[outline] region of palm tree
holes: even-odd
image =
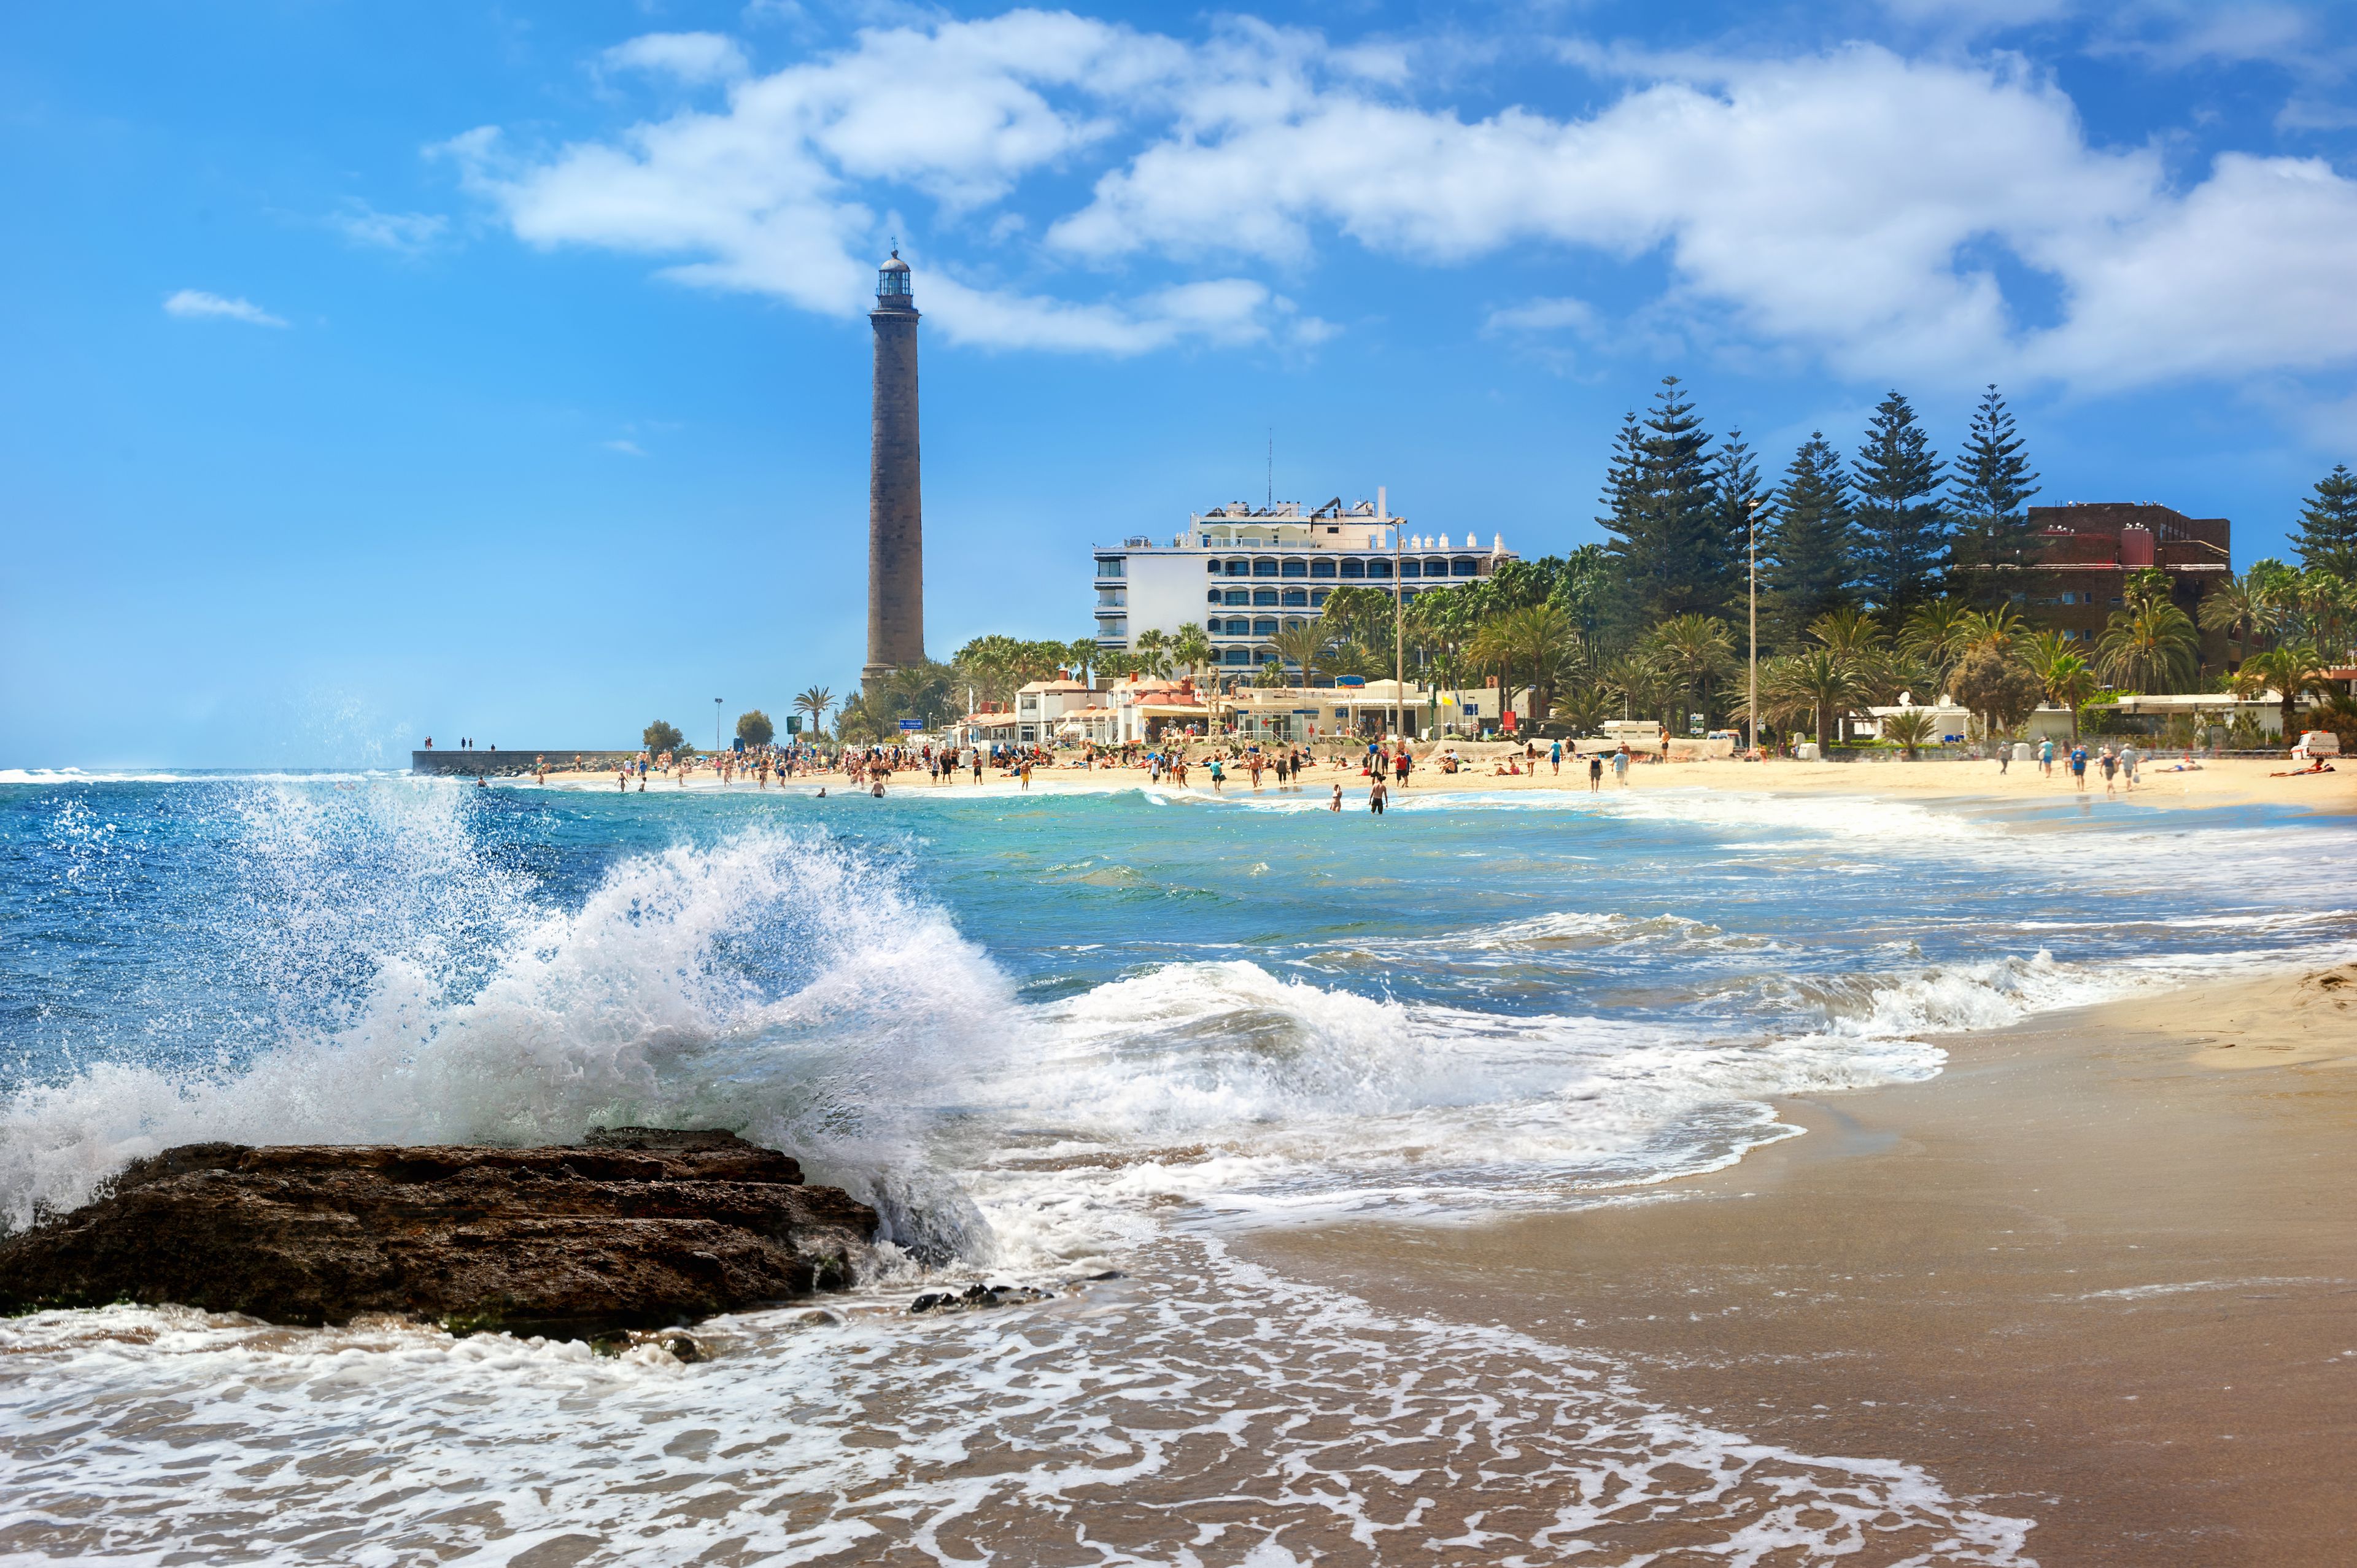
[[[1882,738],[1900,744],[1906,760],[1915,760],[1919,749],[1932,735],[1936,724],[1931,714],[1920,708],[1909,708],[1887,717],[1881,726]]]
[[[1191,623],[1181,628],[1170,645],[1169,653],[1177,667],[1191,675],[1212,664],[1214,652],[1209,635],[1200,625]]]
[[[2098,663],[2102,671],[2121,690],[2149,692],[2175,690],[2190,680],[2198,669],[2199,636],[2191,618],[2168,599],[2145,596],[2129,608],[2112,613],[2098,646]]]
[[[1991,611],[1968,613],[1961,633],[1962,640],[1957,651],[1957,663],[1975,650],[1986,650],[2005,658],[2012,658],[2029,633],[2022,617],[2008,606],[2000,606]]]
[[[2100,687],[2094,669],[2058,634],[2045,631],[2032,638],[2027,652],[2028,666],[2039,681],[2049,701],[2070,710],[2072,720],[2072,739],[2074,746],[2079,738],[2079,709]]]
[[[2229,577],[2212,588],[2201,600],[2198,614],[2199,625],[2205,630],[2225,633],[2237,663],[2245,657],[2256,638],[2273,620],[2273,611],[2262,582],[2255,582],[2253,573]]]
[[[1899,639],[1900,651],[1921,660],[1928,666],[1936,684],[1943,685],[1965,651],[1966,633],[1974,612],[1966,603],[1953,597],[1944,596],[1921,604],[1909,615]]]
[[[1313,618],[1285,628],[1270,639],[1278,658],[1284,664],[1299,669],[1301,687],[1308,688],[1314,683],[1314,671],[1331,645],[1331,634],[1320,618]]]
[[[1641,650],[1627,654],[1610,662],[1598,676],[1598,684],[1609,694],[1620,696],[1631,711],[1647,713],[1660,718],[1673,690],[1670,681]]]
[[[846,742],[881,740],[887,732],[887,717],[877,711],[864,695],[852,697],[843,704],[837,715],[836,732],[839,738]]]
[[[824,714],[834,705],[834,697],[830,689],[814,684],[792,699],[792,706],[798,711],[810,716],[812,732],[814,736],[823,733]]]
[[[1580,681],[1570,685],[1556,698],[1550,715],[1571,725],[1576,731],[1583,734],[1596,732],[1608,714],[1609,693],[1599,682]]]
[[[1777,675],[1783,693],[1797,705],[1803,703],[1813,714],[1817,744],[1824,746],[1829,717],[1836,708],[1846,714],[1863,694],[1864,682],[1857,669],[1848,660],[1835,654],[1831,648],[1822,647],[1780,660]]]
[[[1713,678],[1734,668],[1735,653],[1731,632],[1724,621],[1706,614],[1687,613],[1659,623],[1646,638],[1647,659],[1684,693],[1699,694],[1706,716],[1710,711],[1710,688]]]
[[[2293,641],[2245,659],[2234,680],[2237,695],[2258,696],[2271,688],[2279,695],[2283,734],[2287,746],[2296,735],[2296,709],[2300,698],[2310,691],[2328,691],[2328,666],[2313,646]]]
[[[1541,603],[1492,617],[1476,637],[1469,653],[1476,663],[1496,671],[1500,675],[1501,714],[1511,707],[1517,686],[1514,674],[1527,671],[1534,693],[1533,714],[1539,716],[1550,711],[1552,692],[1575,645],[1577,638],[1567,616],[1554,604]]]
[[[1157,628],[1149,628],[1136,635],[1133,641],[1133,657],[1136,662],[1138,672],[1157,678],[1168,677],[1171,667],[1171,640],[1168,635]]]
[[[1836,656],[1861,669],[1880,660],[1887,639],[1876,618],[1869,612],[1846,607],[1824,613],[1809,624],[1809,636]]]

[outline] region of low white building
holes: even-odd
[[[1016,740],[1022,745],[1050,744],[1057,738],[1058,725],[1071,714],[1094,704],[1097,695],[1089,684],[1065,678],[1030,682],[1018,690],[1015,703]]]
[[[1220,671],[1235,675],[1255,671],[1275,654],[1268,642],[1282,628],[1317,618],[1333,589],[1344,585],[1378,588],[1411,604],[1419,592],[1487,576],[1515,555],[1495,533],[1485,545],[1472,533],[1415,533],[1406,518],[1390,515],[1381,489],[1376,499],[1346,506],[1338,499],[1307,511],[1296,501],[1254,510],[1242,501],[1190,516],[1188,528],[1166,543],[1144,535],[1093,550],[1098,644],[1107,650],[1128,651],[1149,628],[1172,637],[1188,625],[1200,626],[1211,636]]]

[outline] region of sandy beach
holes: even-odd
[[[1920,1084],[1779,1103],[1781,1118],[1806,1134],[1754,1152],[1735,1166],[1585,1212],[1461,1227],[1355,1223],[1261,1236],[1251,1251],[1276,1267],[1395,1307],[1517,1329],[1627,1359],[1645,1391],[1717,1416],[1759,1440],[1820,1453],[1910,1456],[1959,1493],[2039,1520],[2029,1548],[2041,1563],[2283,1567],[2347,1563],[2357,1520],[2346,1471],[2357,1445],[2357,1171],[2346,1157],[2357,1122],[2357,965],[2334,971],[2177,991],[1950,1042],[1947,1070]]]
[[[2013,764],[2002,773],[1995,761],[1800,762],[1780,759],[1760,763],[1717,760],[1641,764],[1629,770],[1629,790],[1700,789],[1773,794],[1849,795],[1965,803],[2047,804],[2077,799],[2160,807],[2206,807],[2273,804],[2335,813],[2357,812],[2357,762],[2339,766],[2332,773],[2281,778],[2293,765],[2280,758],[2226,758],[2204,761],[2197,771],[2170,772],[2174,759],[2147,760],[2138,787],[2107,794],[2093,768],[2086,790],[2077,791],[2059,763],[2052,777],[2040,776],[2035,764]],[[1486,759],[1451,776],[1427,764],[1414,770],[1405,795],[1587,790],[1584,766],[1566,761],[1558,776],[1542,759],[1537,775],[1499,775]],[[1142,768],[1037,768],[1029,793],[1080,793],[1138,788],[1148,781]],[[992,771],[978,787],[963,772],[954,783],[936,786],[922,771],[897,773],[889,787],[897,794],[1021,793],[1021,786]],[[1363,809],[1365,784],[1355,765],[1339,768],[1320,762],[1304,779],[1299,790],[1323,797],[1339,779],[1349,809]],[[613,790],[613,775],[554,773],[549,787]],[[790,789],[846,789],[847,781],[840,773],[791,779]],[[1191,768],[1189,792],[1211,796],[1208,769],[1200,763]],[[716,775],[698,771],[683,786],[692,791],[721,789]],[[1219,793],[1251,795],[1250,781],[1237,769]],[[675,780],[651,776],[647,789],[674,791],[683,787]],[[735,793],[759,793],[755,780],[740,776],[728,788]],[[1265,797],[1279,789],[1271,774],[1261,787]],[[1608,793],[1618,788],[1609,771],[1602,784]],[[533,788],[530,779],[511,779],[510,787]]]

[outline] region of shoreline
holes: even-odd
[[[1614,1359],[1640,1389],[1769,1444],[1921,1464],[1953,1494],[2038,1520],[2029,1550],[2047,1564],[2192,1563],[2288,1568],[2343,1562],[2357,1514],[2344,1468],[2357,1440],[2357,1174],[2345,1156],[2357,1122],[2357,963],[2306,975],[2212,983],[1943,1040],[1949,1063],[1929,1081],[1775,1101],[1780,1119],[1806,1133],[1754,1148],[1736,1165],[1587,1209],[1455,1226],[1357,1219],[1246,1238],[1238,1251],[1290,1277],[1457,1321],[1494,1323]]]
[[[1625,789],[1606,774],[1601,796],[1683,790],[1798,797],[1843,796],[1978,804],[2126,804],[2180,809],[2262,804],[2289,806],[2323,814],[2357,814],[2357,760],[2329,774],[2279,778],[2291,765],[2280,758],[2229,758],[2206,761],[2198,772],[2170,773],[2147,762],[2139,787],[2107,795],[2096,775],[2084,791],[2075,790],[2060,768],[2051,779],[2040,776],[2035,764],[2016,764],[2001,774],[1994,761],[1827,762],[1706,760],[1632,767]],[[887,797],[968,798],[1103,794],[1146,788],[1202,799],[1324,800],[1339,780],[1346,811],[1364,811],[1367,781],[1356,768],[1318,765],[1297,785],[1280,789],[1271,779],[1256,792],[1241,772],[1216,792],[1200,778],[1182,790],[1167,782],[1153,786],[1142,768],[1037,769],[1031,789],[992,774],[978,787],[963,773],[952,783],[936,785],[921,771],[896,773]],[[1447,775],[1419,766],[1406,789],[1394,790],[1394,804],[1449,795],[1513,793],[1587,794],[1587,780],[1567,764],[1560,777],[1547,772],[1543,759],[1539,775],[1498,776],[1486,770]],[[802,777],[769,789],[788,793],[865,793],[839,773]],[[617,793],[611,774],[551,774],[547,788]],[[721,792],[718,778],[699,773],[684,784],[651,775],[647,793]],[[494,788],[538,789],[529,777],[494,779]],[[769,792],[741,779],[724,792],[753,796]]]

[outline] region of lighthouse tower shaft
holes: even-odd
[[[874,339],[869,554],[867,661],[862,671],[863,688],[872,693],[896,669],[921,662],[924,657],[918,343],[919,313],[914,306],[909,266],[894,253],[880,270],[876,308],[870,314]]]

